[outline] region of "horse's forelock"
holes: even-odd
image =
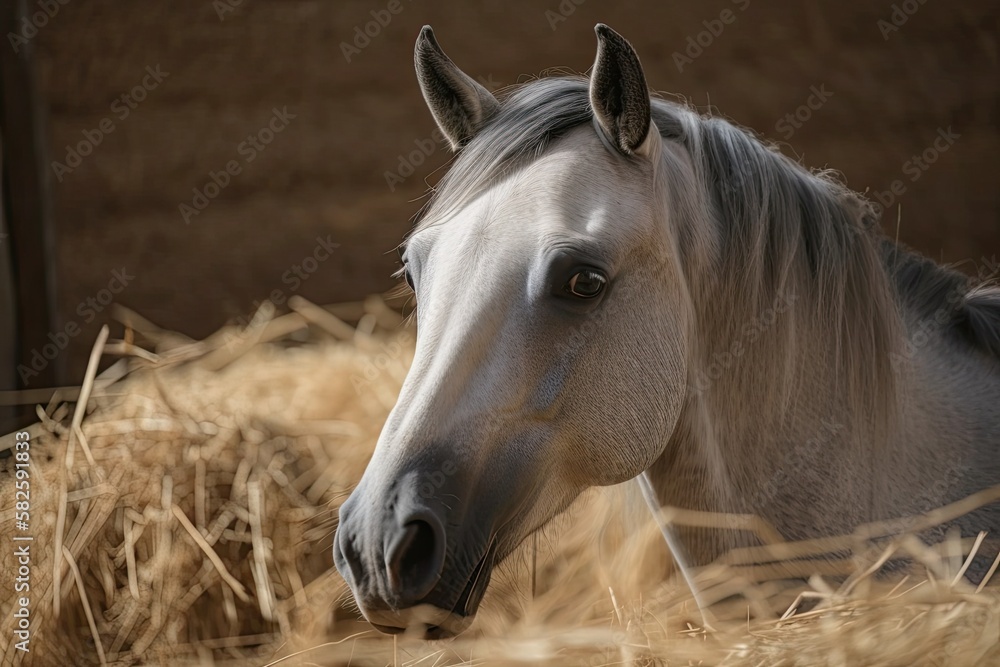
[[[588,98],[587,79],[580,77],[555,77],[541,79],[518,86],[504,96],[500,110],[458,154],[452,165],[418,215],[415,230],[434,224],[462,208],[491,185],[540,156],[552,139],[589,120],[591,116]]]

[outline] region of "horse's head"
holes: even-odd
[[[692,308],[678,258],[677,207],[671,200],[679,185],[666,183],[666,166],[685,164],[682,152],[665,144],[651,117],[651,102],[639,61],[629,43],[604,25],[597,26],[598,53],[591,79],[545,79],[523,86],[503,103],[452,64],[425,26],[416,44],[416,67],[423,94],[440,129],[460,155],[404,249],[405,274],[418,299],[419,329],[414,362],[360,484],[342,507],[333,556],[368,621],[387,633],[415,626],[431,637],[458,633],[472,620],[495,565],[590,486],[617,484],[638,475],[663,453],[684,403]]]

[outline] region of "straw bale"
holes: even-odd
[[[696,585],[711,607],[703,616],[683,582],[671,574],[671,559],[637,489],[631,485],[590,491],[499,568],[473,628],[455,640],[436,642],[380,635],[364,623],[330,561],[337,508],[360,478],[412,358],[414,333],[385,303],[375,297],[364,303],[322,308],[296,298],[285,316],[264,305],[246,328],[228,327],[202,342],[161,330],[134,313],[119,313],[128,327],[124,341],[98,341],[92,367],[80,390],[67,391],[42,407],[31,431],[32,639],[28,656],[9,643],[2,652],[3,665],[149,664],[412,665],[491,664],[588,665],[718,664],[723,665],[974,665],[1000,661],[1000,596],[988,588],[978,592],[960,578],[962,555],[990,543],[955,540],[933,548],[905,538],[894,539],[883,556],[910,554],[921,564],[903,580],[882,580],[860,559],[822,572],[817,560],[801,565],[800,583],[784,582],[781,568],[754,568],[762,553],[743,553],[695,572]],[[0,634],[13,636],[13,599],[0,600]],[[0,576],[11,583],[18,568],[11,548],[0,554]],[[814,553],[817,544],[783,545],[781,559]],[[13,510],[0,512],[0,533],[15,535]],[[13,498],[12,474],[0,476],[1,497]],[[96,360],[103,355],[122,359],[98,375]],[[670,520],[698,522],[704,517],[676,515]],[[14,436],[3,437],[0,449],[11,450]],[[12,470],[9,456],[0,460],[0,470]]]

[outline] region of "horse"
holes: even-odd
[[[414,360],[361,480],[340,509],[332,556],[367,621],[386,634],[411,630],[424,638],[452,637],[472,623],[495,566],[588,488],[618,484],[645,473],[661,504],[697,511],[757,515],[788,540],[844,534],[864,523],[916,515],[1000,483],[1000,289],[921,257],[881,234],[876,207],[828,172],[812,172],[739,126],[650,93],[636,51],[620,34],[599,23],[596,58],[590,76],[547,77],[521,84],[498,98],[454,65],[426,25],[415,43],[415,67],[423,98],[456,157],[419,214],[401,249],[402,275],[416,297],[417,334]],[[746,530],[678,528],[678,538],[692,564],[707,564],[733,548],[758,543]],[[1000,530],[1000,506],[992,502],[952,522],[965,534]]]

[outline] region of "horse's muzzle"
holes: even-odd
[[[333,555],[336,566],[350,587],[365,618],[380,631],[393,634],[409,631],[428,639],[450,637],[462,632],[471,623],[488,583],[493,565],[492,553],[485,539],[476,539],[456,526],[445,505],[419,491],[427,486],[415,484],[416,475],[404,477],[386,493],[367,494],[364,481],[340,508],[340,523],[334,541]],[[451,536],[446,531],[446,526],[451,526]]]

